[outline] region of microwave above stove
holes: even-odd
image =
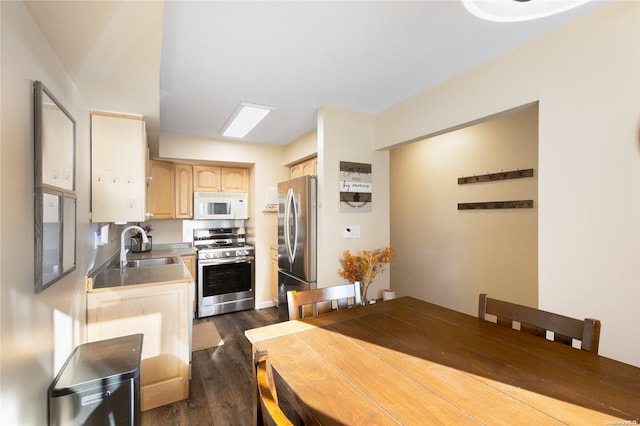
[[[211,192],[194,192],[194,219],[214,220],[215,219],[248,219],[248,197],[247,193],[233,193]]]

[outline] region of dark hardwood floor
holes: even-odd
[[[142,426],[189,425],[228,425],[239,426],[252,424],[253,407],[252,398],[252,361],[251,346],[244,334],[245,330],[278,322],[278,309],[274,307],[258,310],[244,311],[199,319],[195,322],[213,321],[224,342],[221,346],[194,352],[192,362],[192,377],[190,385],[190,399],[143,412],[141,416]]]

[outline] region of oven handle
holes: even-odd
[[[242,263],[249,263],[256,259],[252,256],[248,256],[240,259],[208,259],[198,260],[198,266],[209,266],[225,264]]]

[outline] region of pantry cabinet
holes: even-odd
[[[147,211],[146,215],[148,219],[171,219],[175,217],[174,177],[174,165],[168,162],[149,160],[149,174],[147,184]]]
[[[96,222],[140,222],[145,220],[146,204],[146,165],[148,149],[145,124],[143,116],[96,111],[91,111],[91,221]]]
[[[248,192],[248,169],[240,168],[201,166],[193,165],[193,192]]]

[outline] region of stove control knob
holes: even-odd
[[[225,255],[227,257],[231,256],[231,254],[228,250],[227,252],[226,250]]]
[[[205,254],[205,258],[210,258],[211,256],[211,254],[207,253]]]

